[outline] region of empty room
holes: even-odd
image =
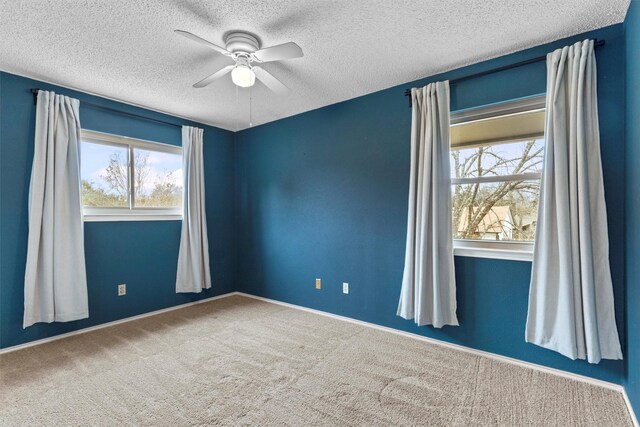
[[[640,0],[267,1],[147,0],[0,0],[0,426],[561,426],[640,427],[640,14]]]

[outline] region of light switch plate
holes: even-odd
[[[317,289],[321,289],[322,285],[321,284],[321,280],[320,278],[316,278],[315,283],[315,288]]]

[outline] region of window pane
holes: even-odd
[[[128,151],[126,147],[99,144],[83,141],[81,148],[81,173],[83,205],[87,207],[128,207],[128,197],[129,179],[127,166],[128,162]]]
[[[156,208],[180,208],[182,204],[182,156],[177,154],[134,148],[134,169],[135,207]]]
[[[538,205],[540,180],[474,184],[452,185],[453,227],[454,238],[461,239],[523,241],[534,241]]]
[[[463,178],[531,173],[542,172],[544,138],[516,142],[502,143],[478,147],[457,149],[453,148],[451,152],[451,178]]]

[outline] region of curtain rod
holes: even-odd
[[[531,64],[544,61],[546,60],[546,55],[545,55],[503,66],[475,73],[465,76],[460,77],[455,79],[450,79],[448,83],[452,84],[471,79],[495,73]],[[605,45],[605,40],[594,39],[594,48],[600,47]],[[403,95],[409,97],[409,107],[413,106],[410,97],[411,93],[411,89],[406,89]]]
[[[182,125],[177,124],[166,121],[161,120],[148,117],[141,115],[120,110],[108,107],[103,106],[89,102],[81,101],[81,105],[92,108],[92,109],[115,113],[149,121],[162,124],[178,127],[182,128]],[[37,103],[37,95],[40,90],[39,88],[34,88],[30,90],[34,96],[34,103]]]

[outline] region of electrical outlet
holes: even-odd
[[[349,294],[349,283],[345,282],[343,282],[342,287],[343,294]]]
[[[122,296],[126,295],[126,284],[119,284],[118,287],[118,296]]]
[[[315,288],[317,289],[321,289],[322,285],[321,284],[321,280],[320,278],[316,278],[315,283]]]

